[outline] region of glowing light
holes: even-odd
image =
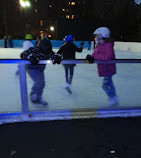
[[[23,7],[25,7],[25,2],[21,0],[20,1],[20,5]]]
[[[40,32],[40,36],[43,37],[44,35],[43,31],[41,30]]]
[[[26,0],[25,5],[28,7],[30,7],[30,3],[27,1]]]
[[[75,2],[71,2],[71,5],[75,5]]]
[[[47,60],[47,62],[46,60],[47,64],[52,64],[52,60]]]
[[[51,26],[50,29],[52,31],[54,31],[54,26]]]
[[[72,19],[76,18],[75,17],[75,15],[72,15]]]
[[[20,0],[20,5],[25,8],[26,7],[30,7],[30,2],[28,1]]]
[[[69,19],[70,17],[70,15],[66,15],[66,18]]]

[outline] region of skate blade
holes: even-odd
[[[47,106],[49,104],[47,102],[43,103],[41,103],[39,102],[40,105]]]
[[[47,102],[43,103],[42,103],[37,100],[35,101],[31,100],[31,101],[33,104],[37,104],[40,105],[38,104],[45,106],[49,105],[48,104]]]
[[[72,94],[72,92],[69,87],[66,87],[67,92],[70,94]]]

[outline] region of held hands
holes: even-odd
[[[92,56],[88,54],[86,57],[86,58],[89,62],[90,64],[93,63],[94,63],[94,57],[92,57]]]
[[[53,64],[57,64],[55,63],[60,64],[61,62],[61,55],[57,53],[53,55],[52,62]]]

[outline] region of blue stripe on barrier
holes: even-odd
[[[14,116],[18,116],[22,113],[18,112],[14,112],[16,113],[0,113],[0,118],[2,118]]]
[[[115,60],[111,60],[107,62],[106,62],[95,60],[94,63],[102,63],[106,64],[115,63],[141,63],[141,59],[113,59]],[[13,64],[14,64],[18,63],[23,62],[27,64],[31,64],[30,62],[26,60],[16,59],[0,59],[0,63]],[[64,64],[84,64],[86,63],[87,65],[88,61],[89,60],[83,59],[79,59],[75,60],[62,60],[61,63]],[[52,64],[52,60],[40,60],[39,64]]]

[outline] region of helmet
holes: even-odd
[[[26,36],[25,34],[25,39],[30,40],[34,39],[33,38],[32,35],[28,34]]]
[[[41,39],[39,47],[41,51],[45,52],[50,51],[52,51],[52,45],[50,41],[47,37],[45,37]]]
[[[66,36],[65,37],[65,41],[68,42],[73,42],[74,38],[72,35],[68,35]]]
[[[110,36],[110,30],[106,27],[100,27],[96,29],[93,34],[96,35],[106,38],[109,38]]]

